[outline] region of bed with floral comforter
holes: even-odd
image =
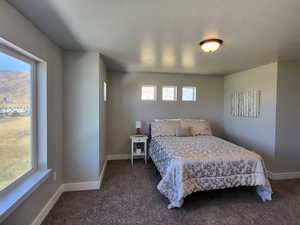
[[[170,202],[167,208],[181,207],[186,196],[197,191],[201,191],[228,188],[242,186],[255,186],[258,194],[264,202],[266,200],[271,200],[272,189],[268,180],[263,159],[258,154],[214,136],[177,137],[158,137],[152,138],[149,150],[149,154],[161,175],[162,178],[157,187],[160,192],[168,198]]]

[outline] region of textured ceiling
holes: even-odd
[[[280,60],[293,60],[300,59],[300,0],[253,0],[249,1],[237,0],[152,0],[134,0],[128,1],[118,0],[9,0],[7,1],[18,9],[22,14],[30,20],[52,40],[64,49],[98,51],[104,55],[110,70],[168,72],[206,74],[225,74]],[[197,45],[198,42],[207,38],[219,38],[224,40],[224,46],[214,54],[203,53]]]

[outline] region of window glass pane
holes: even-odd
[[[105,81],[104,84],[104,101],[107,101],[107,85]]]
[[[142,86],[142,100],[156,100],[156,86]]]
[[[175,87],[163,87],[162,90],[162,99],[166,101],[176,101],[177,99],[177,88]]]
[[[30,89],[31,81],[31,65],[18,59],[5,54],[0,51],[0,190],[4,188],[13,182],[19,177],[30,170],[32,168],[31,157],[31,87]]]
[[[182,90],[182,100],[185,101],[196,101],[196,87],[183,87]]]

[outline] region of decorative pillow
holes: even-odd
[[[176,129],[176,136],[179,137],[185,137],[192,136],[191,129],[191,127],[186,127],[184,128],[180,127]]]
[[[156,121],[151,123],[151,135],[152,137],[163,136],[176,136],[176,129],[180,127],[180,121]]]
[[[181,127],[185,128],[187,127],[191,127],[191,132],[193,136],[212,136],[212,132],[211,127],[209,122],[205,120],[181,120]]]

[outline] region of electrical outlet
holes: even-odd
[[[53,179],[55,182],[57,177],[56,176],[56,172],[54,170],[53,175]]]

